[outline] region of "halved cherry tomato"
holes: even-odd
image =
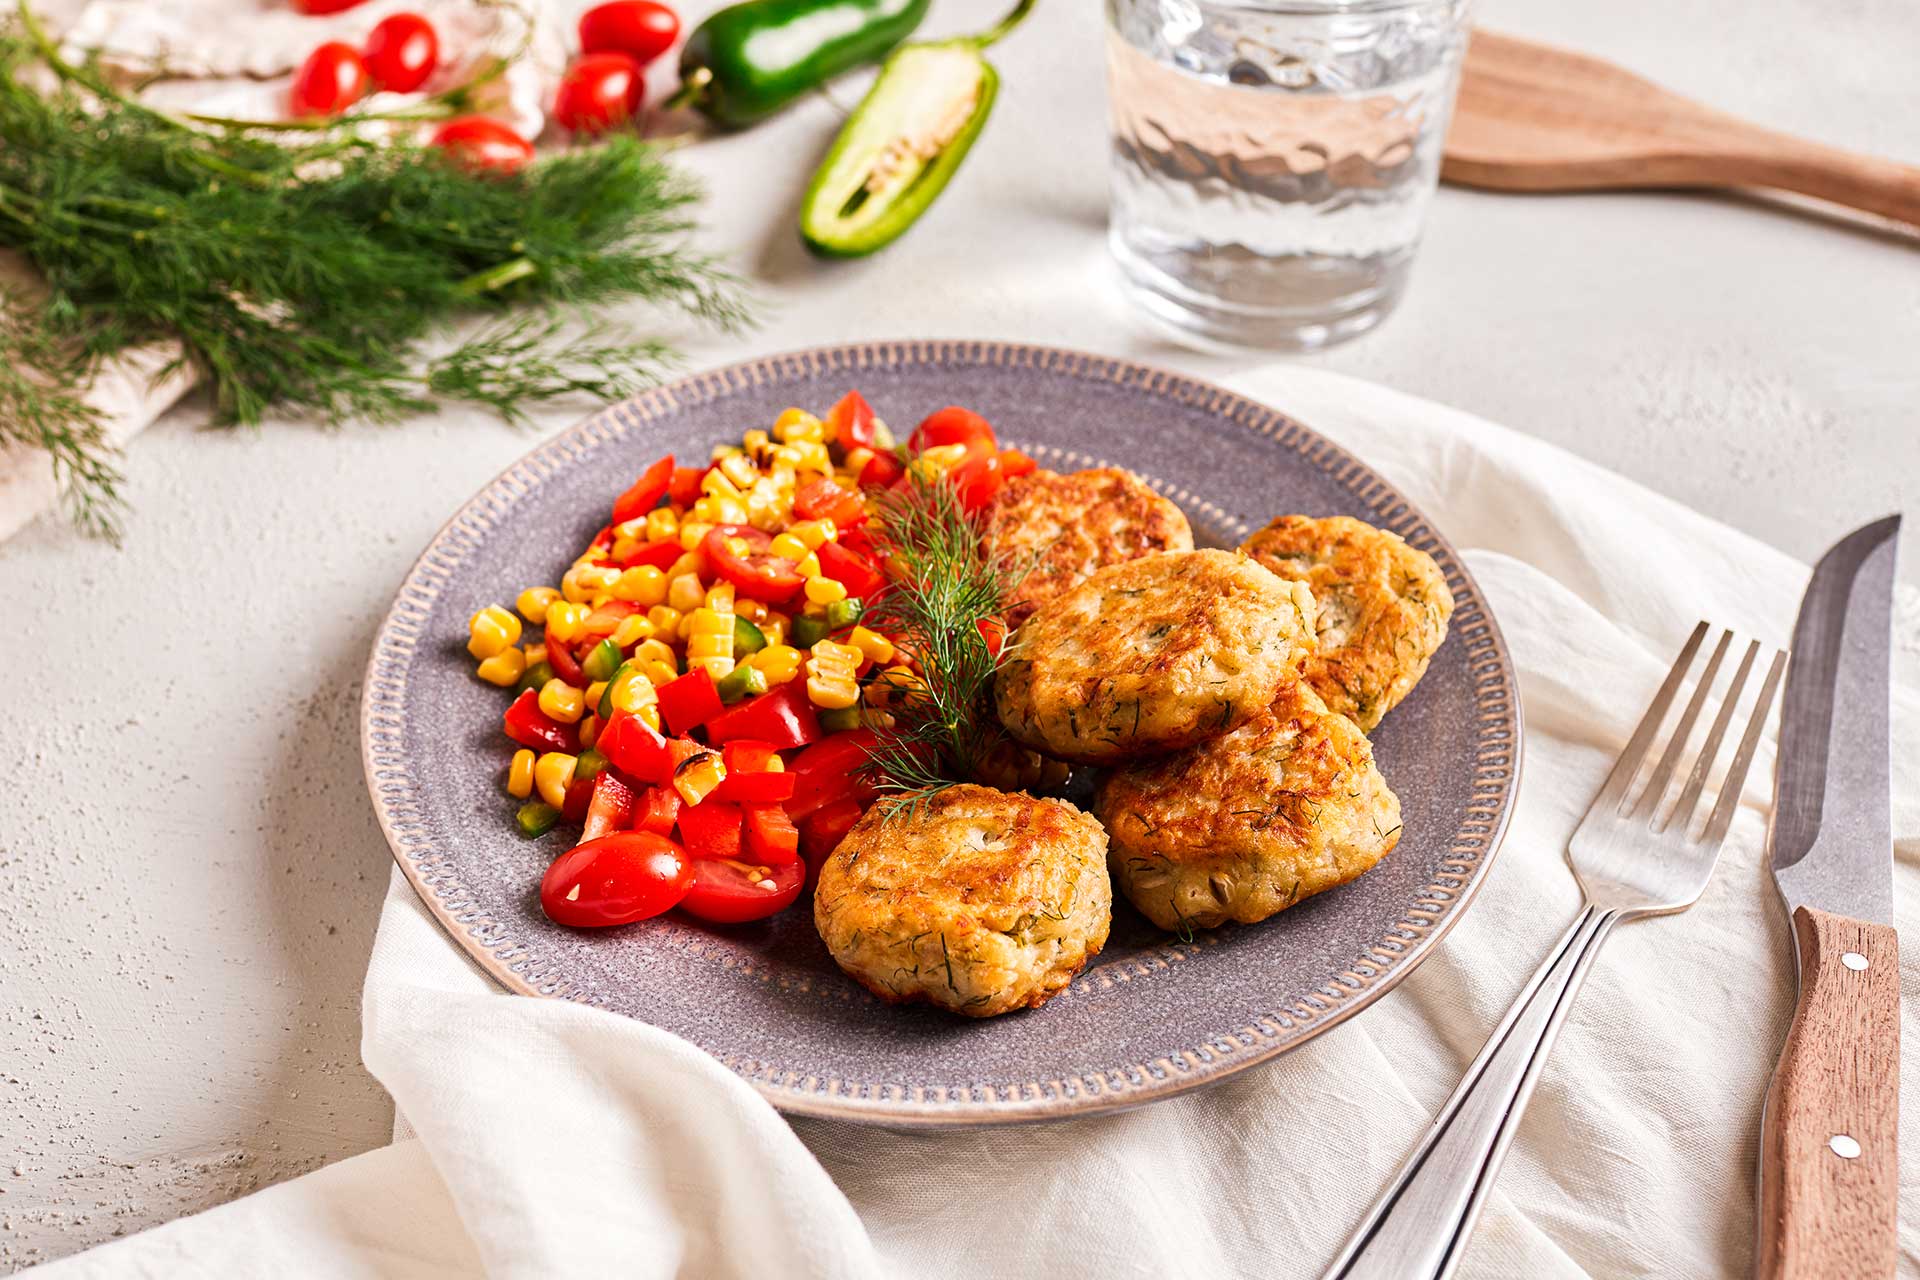
[[[1000,470],[1005,479],[1011,480],[1035,471],[1038,467],[1037,461],[1020,449],[1005,448],[998,453]]]
[[[293,0],[293,7],[302,14],[312,16],[322,16],[344,11],[360,5],[365,0]]]
[[[795,861],[798,857],[798,830],[783,808],[778,804],[746,805],[743,811],[743,825],[747,855],[778,865]]]
[[[774,605],[784,604],[794,598],[805,585],[795,561],[770,553],[771,535],[747,525],[715,525],[705,536],[701,548],[713,569],[733,584],[738,593]],[[735,543],[745,543],[746,551],[735,551]]]
[[[587,10],[579,20],[580,48],[586,53],[611,51],[627,54],[644,66],[672,47],[679,34],[680,22],[673,10],[652,0],[612,0]]]
[[[834,541],[826,541],[821,544],[816,553],[822,574],[843,584],[850,597],[869,600],[886,586],[886,577],[868,558]]]
[[[826,421],[832,431],[834,440],[845,450],[862,447],[875,448],[876,431],[874,411],[859,391],[854,390],[849,392],[829,410]]]
[[[418,13],[398,12],[378,22],[368,36],[363,51],[367,71],[376,88],[395,92],[411,92],[425,83],[437,66],[439,49],[436,31],[429,21]]]
[[[858,493],[846,489],[829,479],[821,478],[802,485],[795,492],[792,507],[795,514],[806,520],[831,519],[838,529],[849,529],[866,520],[867,514],[864,502]]]
[[[701,486],[704,476],[710,468],[675,467],[669,486],[669,498],[672,503],[683,508],[692,506],[702,494]]]
[[[795,678],[764,694],[747,699],[726,710],[704,725],[708,740],[717,745],[740,739],[749,739],[765,743],[779,750],[801,747],[820,739],[822,732],[815,710],[808,699],[803,679]]]
[[[692,862],[678,845],[662,836],[642,831],[621,831],[582,843],[554,860],[543,877],[540,897],[544,913],[557,923],[578,927],[616,926],[658,915],[683,901],[695,879]]]
[[[637,804],[636,794],[609,769],[603,769],[592,779],[590,800],[583,822],[582,840],[589,840],[630,826]]]
[[[612,508],[612,523],[618,525],[644,515],[653,509],[667,492],[675,470],[673,457],[668,455],[651,464],[631,487],[616,499]]]
[[[345,42],[329,41],[316,47],[297,72],[291,88],[291,105],[294,116],[302,117],[339,115],[367,93],[369,79],[366,66],[359,52]]]
[[[644,76],[640,64],[628,54],[609,52],[588,53],[574,60],[562,79],[555,98],[554,117],[562,127],[578,133],[598,134],[629,121],[640,111],[644,93]]]
[[[575,727],[560,722],[546,715],[538,706],[538,691],[527,688],[504,712],[504,727],[507,735],[521,745],[540,751],[578,752],[578,739]]]
[[[594,747],[625,775],[641,783],[663,786],[670,781],[673,768],[677,762],[671,749],[672,743],[645,721],[628,712],[616,711],[603,728]]]
[[[992,426],[978,413],[956,406],[950,406],[937,411],[924,420],[909,438],[909,447],[916,454],[928,448],[953,444],[972,446],[979,442],[998,448]]]
[[[534,156],[534,147],[513,129],[498,121],[482,116],[466,116],[451,120],[440,126],[430,138],[431,145],[442,150],[464,169],[511,173],[525,166]]]
[[[773,866],[730,859],[695,859],[692,864],[694,884],[680,904],[691,915],[715,923],[729,924],[761,919],[777,913],[793,903],[806,883],[807,869],[799,860]]]
[[[688,853],[697,859],[739,857],[741,848],[742,816],[740,806],[708,797],[700,803],[682,808],[678,824],[681,838]]]
[[[808,880],[817,880],[819,868],[866,811],[866,805],[854,797],[844,797],[821,808],[800,823],[800,853],[806,864]]]
[[[724,706],[711,673],[704,666],[696,668],[658,688],[657,699],[664,724],[675,734],[686,734],[722,713]]]
[[[568,684],[583,691],[590,682],[585,677],[577,658],[567,643],[549,640],[546,644],[548,662],[553,667],[555,675]]]
[[[633,825],[635,829],[650,831],[662,835],[671,835],[683,806],[682,798],[670,785],[649,787],[642,796],[636,809]]]
[[[949,470],[946,478],[956,491],[962,510],[971,513],[985,507],[999,491],[1004,482],[999,453],[987,443],[978,441],[967,446],[968,454],[960,463]]]
[[[863,488],[887,488],[903,477],[905,470],[904,466],[892,452],[877,452],[864,466],[859,477],[859,482]]]
[[[863,805],[877,795],[867,771],[871,749],[877,742],[877,736],[872,730],[856,729],[832,734],[802,751],[789,763],[786,772],[794,779],[794,792],[784,808],[796,820],[803,819],[832,802],[851,797]]]

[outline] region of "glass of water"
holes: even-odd
[[[1366,332],[1390,312],[1404,288],[1438,172],[1467,33],[1466,0],[1107,0],[1111,150],[1110,245],[1130,294],[1150,313],[1189,335],[1236,345],[1307,351]]]

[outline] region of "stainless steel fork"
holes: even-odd
[[[1723,631],[1684,711],[1643,786],[1634,786],[1710,629],[1703,621],[1693,633],[1569,844],[1568,858],[1584,894],[1583,909],[1484,1046],[1416,1149],[1352,1235],[1325,1280],[1440,1280],[1455,1268],[1573,999],[1613,925],[1625,919],[1685,910],[1707,886],[1782,675],[1787,654],[1775,652],[1742,736],[1699,833],[1694,833],[1696,811],[1761,646],[1753,641],[1738,666],[1675,800],[1666,803],[1691,735],[1708,704],[1733,636]]]

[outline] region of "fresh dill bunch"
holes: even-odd
[[[976,778],[1006,737],[991,704],[991,685],[1002,658],[988,644],[981,624],[995,625],[1004,611],[1011,586],[1020,576],[1015,567],[985,552],[978,523],[963,510],[954,487],[916,467],[908,467],[909,485],[874,499],[875,541],[889,561],[896,583],[867,616],[866,623],[903,643],[917,657],[922,686],[893,690],[887,706],[894,724],[880,731],[870,753],[870,769],[888,816],[917,813],[926,800],[946,787]]]
[[[123,96],[90,70],[65,63],[24,10],[0,26],[0,245],[20,251],[45,277],[49,297],[33,316],[17,306],[1,329],[0,437],[48,451],[81,524],[112,534],[118,476],[98,423],[79,398],[90,370],[118,351],[157,339],[177,339],[210,395],[217,424],[257,424],[270,413],[388,423],[429,407],[435,398],[470,400],[517,419],[530,406],[565,394],[612,398],[654,379],[672,360],[670,348],[577,317],[584,307],[642,299],[727,329],[746,321],[737,280],[712,258],[686,247],[699,189],[641,140],[626,136],[541,159],[514,175],[466,171],[438,151],[404,142],[377,145],[342,131],[303,134],[285,146],[246,127],[195,126]],[[491,314],[500,318],[440,355],[424,349],[459,321]],[[52,91],[35,91],[29,71],[53,73]]]

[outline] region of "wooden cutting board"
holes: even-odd
[[[1478,29],[1471,38],[1456,109],[1445,145],[1443,178],[1462,185],[1529,192],[1640,188],[1768,188],[1810,196],[1920,227],[1920,168],[1829,147],[1766,129],[1693,102],[1603,60]]]

